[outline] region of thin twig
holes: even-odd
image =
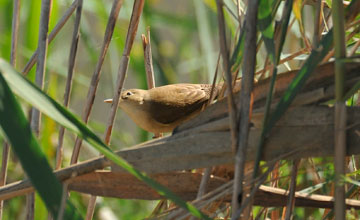
[[[218,76],[219,69],[220,57],[220,53],[219,53],[216,65],[216,67],[213,80],[212,84],[212,88],[210,92],[210,96],[207,104],[206,104],[207,106],[211,104],[214,100],[216,95],[217,95],[219,96],[217,96],[219,99],[220,93],[218,90],[217,94],[215,94],[215,90]],[[219,89],[221,88],[216,88]]]
[[[302,37],[301,37],[307,49],[308,47],[309,51],[311,49],[311,45],[305,33],[304,25],[303,24],[302,20],[299,21],[300,33]],[[305,1],[303,1],[301,5],[301,9],[299,10],[302,10],[305,4]]]
[[[234,13],[228,5],[224,2],[223,4],[224,8],[228,11],[229,15],[231,15],[231,16],[235,21],[240,22],[238,19],[238,16],[235,14]]]
[[[257,76],[257,79],[260,80],[266,78],[266,74],[265,73],[267,72],[267,68],[268,70],[270,63],[269,56],[267,53],[267,55],[264,62],[264,66],[262,72],[259,76]],[[256,72],[255,75],[257,75],[257,74]],[[268,75],[271,76],[271,74]]]
[[[117,109],[118,104],[121,91],[122,90],[129,62],[130,57],[130,53],[133,43],[136,34],[139,21],[142,11],[144,3],[144,0],[136,0],[134,3],[133,11],[126,40],[125,46],[122,57],[120,63],[118,73],[118,77],[116,85],[115,93],[113,98],[113,102],[105,134],[105,143],[110,143],[111,134]]]
[[[191,202],[191,203],[199,209],[209,204],[226,196],[230,195],[233,190],[234,181],[232,180],[231,180],[212,191],[197,199]],[[265,173],[264,173],[251,181],[245,183],[244,186],[246,187],[250,187],[258,181],[260,181],[260,185],[265,182],[266,178],[268,175],[273,169],[276,160],[272,160],[274,161],[269,161],[266,166],[268,167],[268,168]],[[181,217],[186,217],[191,214],[185,212],[184,210],[177,208],[179,209],[172,211],[174,212],[169,215],[168,219],[178,218],[180,214],[184,216]],[[249,173],[246,176],[246,178],[250,177],[253,174]],[[255,193],[257,191],[251,191]],[[244,204],[247,205],[247,203]]]
[[[150,36],[150,27],[147,27],[147,32],[146,37],[143,33],[142,36],[142,41],[144,53],[144,58],[146,74],[148,89],[151,89],[155,87],[155,80],[153,66],[152,58],[152,54]],[[162,134],[160,133],[154,133],[154,138],[157,138],[162,136]]]
[[[232,76],[230,68],[229,55],[228,47],[226,41],[226,37],[224,17],[223,8],[223,1],[221,0],[217,0],[218,23],[219,27],[220,49],[223,62],[223,68],[225,72],[226,83],[227,85],[228,104],[230,119],[230,129],[232,141],[232,146],[233,150],[235,150],[237,145],[237,125],[236,108],[233,95],[232,88]]]
[[[43,89],[44,83],[45,72],[46,64],[46,60],[48,41],[48,33],[50,14],[52,4],[52,0],[43,0],[41,4],[41,10],[39,31],[38,46],[38,52],[36,73],[35,80],[36,85],[41,89]],[[39,136],[40,132],[40,128],[41,116],[39,109],[32,108],[31,120],[30,125],[36,136]],[[30,193],[27,197],[27,210],[26,219],[29,220],[35,219],[34,218],[35,196],[34,193]]]
[[[124,83],[125,77],[127,73],[131,49],[136,35],[138,26],[143,9],[145,0],[135,0],[132,14],[129,26],[125,45],[122,57],[121,57],[116,86],[115,92],[113,97],[113,101],[104,136],[105,144],[110,144],[111,136],[115,118],[117,112],[120,95]],[[95,208],[96,196],[91,196],[88,206],[86,218],[88,220],[92,219],[92,216]]]
[[[230,195],[233,190],[234,181],[232,180],[231,180],[212,191],[201,197],[191,203],[199,209],[213,202],[229,195]],[[268,168],[266,172],[259,176],[251,182],[245,183],[245,186],[251,186],[258,182],[258,184],[256,190],[252,190],[250,196],[251,197],[253,197],[260,186],[260,185],[264,183],[268,175],[273,169],[274,165],[274,161],[267,163]],[[185,212],[184,210],[178,208],[178,209],[173,211],[168,217],[168,219],[172,219],[174,218],[178,219],[180,215],[184,215],[180,218],[183,218],[188,216],[191,214]],[[251,201],[249,200],[245,200],[245,207]],[[252,173],[250,173],[246,175],[250,178],[251,174]]]
[[[65,90],[64,95],[64,107],[68,107],[70,101],[70,97],[73,79],[73,76],[78,45],[79,39],[81,15],[82,13],[83,0],[78,0],[76,15],[74,26],[72,39],[70,51],[68,68],[68,72]],[[56,153],[55,170],[60,169],[62,161],[63,151],[63,144],[65,129],[62,125],[59,130],[58,143]],[[60,210],[57,219],[63,219],[63,215],[67,198],[67,186],[68,185],[64,184],[63,189],[63,196]],[[48,219],[51,219],[50,212]]]
[[[73,76],[77,51],[79,39],[79,35],[80,25],[82,10],[83,0],[79,0],[78,3],[75,21],[70,52],[68,68],[68,72],[66,86],[64,96],[64,107],[68,107],[70,100],[71,89],[72,87]],[[59,169],[61,166],[63,151],[63,142],[65,129],[62,125],[59,131],[58,144],[56,154],[56,162],[55,169]]]
[[[124,82],[128,67],[130,56],[130,52],[136,35],[137,29],[144,4],[144,0],[136,0],[134,3],[133,11],[130,22],[123,54],[121,58],[118,72],[118,76],[116,86],[115,92],[113,97],[113,101],[107,125],[106,130],[104,137],[106,144],[110,143],[111,135],[114,122],[118,107],[119,100],[121,91],[123,87]]]
[[[48,39],[48,43],[51,43],[58,33],[66,23],[71,16],[72,14],[75,10],[77,6],[78,2],[78,0],[75,0],[72,4],[64,14],[58,22],[54,28],[49,35]],[[35,64],[37,62],[38,52],[38,48],[31,57],[28,62],[23,69],[22,72],[25,75],[29,74],[28,73]]]
[[[232,180],[220,186],[214,190],[191,202],[191,203],[199,209],[208,204],[214,201],[231,193],[232,189],[233,182]],[[172,212],[168,217],[168,219],[172,219],[177,218],[181,215],[187,216],[190,213],[186,213],[185,209],[177,208],[175,210],[171,210]]]
[[[291,177],[290,187],[288,197],[288,202],[286,208],[285,220],[290,220],[292,215],[292,212],[294,207],[295,201],[296,183],[297,174],[298,170],[298,166],[300,161],[299,159],[295,160],[293,162]]]
[[[13,7],[12,28],[11,45],[10,64],[15,68],[16,66],[17,44],[18,42],[19,25],[20,11],[20,0],[14,0],[13,3]],[[7,177],[7,170],[10,152],[10,146],[8,142],[4,141],[2,156],[1,168],[0,175],[0,186],[1,186],[5,185]],[[4,201],[2,199],[0,202],[0,219],[2,219]]]
[[[212,167],[208,167],[210,168],[206,168],[203,174],[200,185],[198,193],[196,198],[199,199],[203,196],[206,190],[207,184],[211,175]],[[212,84],[212,88],[210,93],[210,97],[208,101],[207,105],[210,105],[213,101],[215,97],[214,92],[216,86],[216,82],[218,73],[218,69],[220,60],[220,53],[217,60],[217,63],[216,68]],[[196,218],[192,216],[190,219],[190,220],[194,220]]]
[[[343,100],[344,94],[345,64],[341,59],[346,58],[345,29],[345,18],[344,14],[343,1],[339,0],[334,0],[333,2],[332,15],[334,34],[335,65],[335,87],[336,91],[335,96],[336,103],[335,104],[334,133],[334,156],[335,178],[334,206],[335,214],[335,219],[345,219],[345,212],[346,208],[345,201],[345,188],[342,180],[345,173],[346,140],[346,117],[347,119],[345,101]]]
[[[291,54],[283,59],[279,61],[278,65],[279,64],[282,64],[289,61],[294,59],[295,57],[299,56],[308,52],[308,49],[306,48],[304,48],[300,50],[292,54]],[[273,68],[273,64],[271,65],[267,65],[265,69],[264,67],[263,69],[258,71],[254,74],[257,74],[255,75],[262,74],[268,70]]]
[[[155,87],[154,69],[153,68],[152,56],[150,32],[150,27],[147,27],[147,32],[145,37],[144,33],[142,36],[142,40],[144,52],[144,56],[145,66],[147,81],[148,89],[151,89]]]
[[[205,193],[207,187],[208,181],[209,181],[212,169],[213,168],[206,168],[203,174],[203,177],[200,184],[199,190],[197,194],[197,198],[201,198]]]
[[[269,163],[269,167],[267,171],[259,177],[257,183],[252,189],[249,195],[242,203],[241,207],[237,211],[234,216],[234,219],[238,219],[240,216],[244,208],[245,209],[252,200],[255,195],[255,194],[259,188],[266,179],[270,171],[271,172],[272,170],[274,165],[273,163]],[[253,185],[253,183],[249,183],[252,185]]]
[[[321,14],[322,18],[323,26],[321,30],[323,30],[320,32],[323,32],[325,28],[326,32],[328,32],[330,28],[329,27],[328,23],[327,22],[329,18],[330,13],[328,13],[325,17],[324,10],[325,2],[323,1],[321,1]]]
[[[99,58],[92,76],[91,84],[89,88],[86,102],[82,116],[82,120],[87,123],[91,112],[96,93],[99,80],[100,80],[101,70],[104,61],[112,36],[117,18],[122,5],[123,0],[115,0],[113,3],[110,15],[108,21],[103,42]],[[79,137],[77,137],[73,151],[71,159],[71,164],[76,163],[78,159],[82,141]]]
[[[249,125],[251,110],[252,94],[256,61],[256,49],[257,19],[258,1],[254,0],[249,2],[247,11],[246,13],[244,30],[246,30],[244,51],[243,70],[243,75],[241,83],[240,104],[240,116],[238,135],[239,142],[236,151],[235,160],[234,183],[234,188],[232,198],[232,219],[235,220],[238,208],[240,203],[239,198],[242,197],[243,187],[246,151],[248,142]],[[245,213],[245,218],[246,220],[250,210]]]
[[[123,2],[123,0],[114,0],[108,21],[101,50],[98,61],[96,65],[95,70],[92,77],[91,84],[88,91],[87,100],[82,116],[83,122],[87,123],[91,112],[96,93],[99,80],[100,80],[101,70],[105,57],[107,51],[109,46],[118,16],[120,10]],[[73,151],[71,159],[71,164],[77,163],[80,151],[82,140],[78,137],[77,137]],[[95,207],[96,197],[91,196],[88,206],[86,217],[86,219],[92,219]]]
[[[201,198],[205,193],[208,183],[208,181],[209,181],[212,169],[212,167],[208,168],[205,168],[200,184],[199,189],[197,195],[197,199]],[[191,215],[190,220],[194,220],[196,219],[193,215],[192,217]]]
[[[92,195],[91,196],[89,200],[87,208],[86,217],[85,219],[87,220],[91,220],[93,217],[94,212],[96,204],[96,201],[97,197]]]

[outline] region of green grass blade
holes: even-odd
[[[258,16],[258,23],[259,29],[262,33],[262,36],[264,40],[266,48],[269,53],[273,53],[271,60],[274,61],[275,55],[274,50],[275,52],[273,39],[274,35],[274,29],[272,25],[272,21],[276,13],[275,13],[280,3],[280,0],[273,0],[268,2],[265,0],[260,1]],[[245,31],[241,31],[240,35],[237,41],[233,52],[230,59],[230,63],[232,72],[239,68],[241,64],[243,55],[244,47]],[[245,20],[243,26],[245,26]]]
[[[322,182],[317,184],[313,186],[308,187],[297,192],[301,193],[304,193],[311,194],[318,190],[322,188],[327,184],[330,182],[328,181],[324,181],[326,182]]]
[[[262,38],[264,41],[270,60],[274,63],[276,62],[275,59],[275,54],[274,33],[273,20],[272,11],[272,7],[274,0],[269,1],[265,0],[261,0],[259,3],[258,14],[258,27],[261,32],[262,36]]]
[[[143,181],[158,192],[158,193],[174,202],[179,206],[187,210],[196,217],[203,219],[211,219],[206,215],[189,203],[185,202],[165,187],[153,180],[144,173],[136,169],[125,160],[116,154],[106,145],[83,123],[69,111],[50,97],[12,68],[8,63],[1,59],[0,60],[0,72],[1,72],[13,91],[19,96],[40,110],[40,111],[70,130],[71,130],[81,137],[93,147],[115,163],[123,168],[137,178]]]
[[[297,94],[303,86],[311,74],[329,51],[332,45],[333,39],[333,33],[332,28],[323,38],[320,43],[318,49],[314,49],[311,53],[308,58],[291,83],[287,89],[285,93],[278,104],[270,119],[265,129],[265,134],[268,134],[271,129],[284,113],[290,105],[294,99]]]
[[[53,173],[45,155],[42,151],[32,132],[29,124],[20,106],[17,102],[15,96],[13,95],[2,74],[0,74],[0,124],[3,131],[19,159],[24,170],[48,208],[55,217],[58,215],[62,196],[62,186]],[[73,206],[68,202],[64,214],[66,219],[82,219],[82,218]]]
[[[293,0],[289,0],[285,2],[285,7],[287,7],[286,13],[283,20],[282,19],[281,28],[281,33],[279,41],[279,45],[276,59],[276,63],[278,63],[280,59],[281,54],[285,40],[288,27],[292,10]]]
[[[270,82],[269,92],[268,92],[265,106],[264,119],[263,119],[261,136],[258,144],[254,168],[253,177],[256,177],[260,164],[261,157],[266,136],[266,129],[269,118],[270,112],[270,108],[272,101],[273,90],[275,85],[278,69],[277,71],[277,66],[279,61],[280,55],[282,51],[286,35],[290,18],[292,7],[293,0],[286,1],[285,10],[285,15],[281,22],[280,30],[281,36],[280,34],[279,44],[277,50],[275,50],[274,39],[274,29],[271,38],[267,37],[263,34],[263,38],[268,51],[269,55],[274,65],[272,73],[271,84]],[[273,11],[266,9],[261,9],[261,11],[265,11],[262,16],[257,15],[262,18],[265,17],[269,22],[271,18],[272,19],[271,15],[275,17],[274,8]],[[269,5],[263,3],[259,6],[267,8],[265,7]],[[278,7],[278,2],[273,2],[272,5],[277,5]],[[264,3],[264,0],[260,1]],[[268,25],[271,26],[271,24]],[[266,34],[267,35],[271,34]]]
[[[291,83],[283,96],[277,106],[268,124],[265,129],[267,135],[271,129],[280,118],[290,105],[294,99],[296,95],[300,90],[316,67],[320,63],[331,48],[333,43],[333,29],[331,29],[322,39],[317,49],[312,50],[311,54],[309,56],[302,67],[298,72],[296,76]],[[358,10],[355,8],[357,0],[352,0],[349,6],[345,10],[345,14],[351,14],[351,10]]]

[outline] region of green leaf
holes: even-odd
[[[323,38],[320,43],[318,48],[313,50],[306,61],[293,80],[285,92],[285,93],[281,99],[272,115],[266,128],[265,129],[265,133],[268,134],[271,129],[284,113],[290,105],[294,99],[297,94],[306,82],[309,77],[316,67],[322,60],[331,48],[333,40],[333,30],[331,29]]]
[[[262,37],[271,60],[275,63],[274,57],[275,59],[274,33],[274,29],[272,23],[277,10],[281,0],[270,0],[272,1],[261,0],[259,5],[258,16],[258,22],[259,28],[262,33]],[[244,47],[245,31],[241,31],[240,35],[236,43],[235,48],[231,56],[230,63],[232,72],[238,69],[241,64],[243,55]],[[245,25],[246,20],[242,26],[246,26]]]
[[[231,56],[230,61],[231,71],[233,72],[238,69],[241,64],[243,55],[244,47],[245,31],[241,31],[240,35],[237,42],[234,50]],[[244,24],[245,26],[245,21]]]
[[[285,40],[287,31],[290,18],[292,9],[291,5],[293,4],[293,0],[288,0],[287,2],[286,0],[285,6],[287,9],[285,13],[287,13],[286,14],[283,20],[282,18],[281,25],[281,33],[279,42],[277,55],[276,59],[276,63],[278,63],[280,59],[280,57]]]
[[[275,62],[275,53],[274,34],[273,19],[272,12],[273,8],[272,7],[274,0],[270,1],[264,0],[260,0],[258,10],[258,23],[259,31],[260,29],[262,35],[262,39],[263,39],[270,59],[274,64]]]
[[[359,187],[360,187],[360,182],[352,179],[350,177],[344,176],[344,181],[348,183],[350,183]]]
[[[19,96],[62,125],[70,130],[71,130],[84,139],[89,144],[115,163],[120,166],[140,180],[146,183],[161,195],[171,200],[179,206],[185,209],[196,217],[203,219],[211,219],[191,204],[185,202],[168,189],[152,179],[142,172],[136,169],[125,160],[116,154],[93,133],[89,128],[70,112],[34,85],[11,67],[8,63],[1,59],[0,60],[0,72],[2,72],[5,79],[8,83],[13,91]],[[39,176],[40,180],[46,182],[43,178],[43,176]]]
[[[311,194],[319,189],[323,188],[325,185],[329,183],[329,181],[325,181],[325,182],[320,183],[313,186],[308,187],[297,192]]]
[[[41,197],[44,201],[47,207],[51,212],[53,216],[57,217],[59,212],[60,205],[62,197],[62,186],[53,173],[45,155],[42,151],[32,132],[29,124],[21,108],[6,82],[2,74],[0,74],[0,124],[3,131],[19,159],[24,170]],[[82,219],[82,218],[73,206],[68,201],[64,214],[66,219]]]
[[[280,37],[278,47],[275,51],[274,44],[274,38],[270,39],[263,36],[265,44],[268,44],[267,49],[269,54],[271,54],[270,59],[271,57],[274,64],[272,75],[271,82],[267,96],[265,107],[264,118],[262,123],[263,127],[257,148],[257,150],[254,168],[253,176],[255,177],[259,168],[262,153],[265,142],[266,135],[266,131],[268,124],[272,99],[273,91],[275,84],[277,76],[277,67],[283,47],[287,31],[291,13],[292,9],[291,5],[293,1],[291,0],[287,0],[285,6],[285,15],[281,21],[280,25]],[[263,16],[268,17],[275,14],[275,8],[270,15],[270,10],[266,11],[267,16],[263,15]],[[278,2],[275,2],[271,5],[278,6]],[[261,6],[266,8],[266,4]],[[265,8],[261,10],[266,10]],[[276,55],[276,51],[278,51],[277,53]]]
[[[302,19],[302,0],[294,0],[293,7],[293,12],[296,19],[299,23],[299,27],[301,30],[301,32],[304,32],[304,29]]]

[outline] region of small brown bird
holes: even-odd
[[[190,119],[198,114],[202,108],[209,100],[212,87],[210,84],[173,84],[165,86],[156,87],[149,90],[135,89],[131,89],[123,91],[120,96],[119,107],[140,127],[149,132],[158,133],[171,132],[176,127],[183,122]],[[215,86],[213,93],[215,97],[218,92],[218,86]],[[113,99],[108,99],[104,101],[111,104]]]

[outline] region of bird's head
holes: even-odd
[[[147,92],[146,90],[136,89],[129,89],[123,91],[120,96],[119,104],[120,108],[122,105],[142,105],[147,97]],[[103,102],[109,103],[112,103],[112,99],[108,99]]]
[[[120,96],[120,103],[123,102],[127,102],[135,104],[139,104],[142,105],[146,96],[146,92],[145,90],[137,89],[130,89],[122,92]]]

